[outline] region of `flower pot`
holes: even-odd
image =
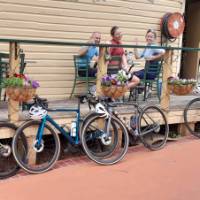
[[[121,86],[113,85],[108,87],[106,86],[102,86],[101,89],[102,92],[105,96],[110,97],[115,99],[120,97],[124,95],[126,93],[127,89],[127,87],[125,86]]]
[[[174,94],[179,95],[185,95],[191,93],[193,89],[194,85],[192,84],[189,84],[185,85],[170,85],[170,89]]]
[[[15,101],[22,102],[26,102],[31,99],[32,99],[36,92],[36,89],[31,87],[7,87],[6,89],[6,93],[9,98]]]

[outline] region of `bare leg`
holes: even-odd
[[[128,84],[128,87],[129,89],[134,87],[138,85],[140,83],[140,79],[136,76],[134,75],[131,80]]]

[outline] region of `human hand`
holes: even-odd
[[[91,36],[88,41],[88,43],[94,44],[95,42],[94,38],[95,37]]]
[[[129,71],[130,70],[128,70],[125,68],[124,68],[120,71],[122,72],[125,77],[126,75],[126,77],[128,80],[131,79],[132,75]]]

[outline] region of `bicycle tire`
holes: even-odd
[[[79,138],[81,138],[81,136],[82,130],[85,124],[88,120],[88,119],[92,118],[90,117],[96,115],[96,112],[92,111],[88,113],[87,113],[82,120],[80,124],[79,134]]]
[[[193,106],[195,110],[196,110],[200,110],[200,106],[199,104],[199,109],[198,109],[198,105],[195,103],[198,103],[199,102],[200,104],[200,98],[196,98],[192,100],[186,105],[186,106],[184,110],[184,121],[186,126],[190,133],[198,138],[200,138],[200,122],[197,122],[195,125],[194,130],[190,127],[188,117],[190,109],[191,111]],[[196,116],[194,117],[197,118],[196,112],[195,114],[192,114]]]
[[[60,154],[60,141],[58,136],[52,128],[47,124],[46,123],[43,130],[47,133],[42,135],[41,151],[37,152],[36,146],[37,141],[36,139],[37,131],[35,135],[33,134],[33,130],[38,130],[39,124],[40,126],[41,121],[35,120],[32,120],[28,121],[23,124],[17,129],[16,134],[13,139],[12,147],[13,151],[13,154],[19,166],[27,172],[35,174],[42,173],[47,171],[54,166],[54,165],[58,159]],[[24,159],[21,158],[19,153],[20,149],[20,145],[18,145],[18,143],[21,139],[21,135],[24,135],[26,139],[27,143],[27,147],[26,158]],[[29,141],[31,135],[32,140],[31,142]],[[52,156],[50,158],[49,156],[52,152]],[[31,129],[31,134],[30,136],[30,127]],[[36,125],[35,129],[34,128]],[[29,129],[28,131],[26,130]]]
[[[99,156],[99,153],[93,152],[93,148],[92,150],[89,149],[89,145],[88,142],[90,143],[91,140],[86,140],[88,134],[91,134],[90,129],[94,127],[91,125],[94,121],[97,126],[98,124],[99,126],[99,120],[106,122],[106,118],[103,118],[101,114],[96,113],[96,114],[91,116],[91,118],[88,118],[88,120],[83,127],[81,135],[81,140],[82,146],[87,156],[92,160],[99,164],[104,165],[111,165],[116,163],[123,159],[128,149],[129,142],[129,138],[128,133],[126,128],[121,121],[117,118],[113,116],[112,115],[111,121],[112,127],[108,127],[111,128],[115,128],[108,131],[112,132],[110,147],[109,145],[103,144],[102,139],[104,135],[104,130],[102,133],[102,128],[98,128],[92,133],[96,134],[95,132],[97,129],[97,133],[99,131],[100,136],[94,138],[90,137],[90,138],[95,139],[100,141],[102,145],[104,145],[106,153]],[[121,128],[121,137],[119,137],[119,131]],[[116,126],[118,131],[116,131],[115,132]],[[96,123],[95,120],[97,121]],[[104,127],[105,129],[105,124]],[[118,139],[120,138],[121,140]]]
[[[99,152],[92,152],[92,154],[96,157],[102,157],[100,158],[108,156],[114,151],[115,147],[115,145],[117,145],[118,138],[116,136],[114,139],[114,145],[110,148],[106,150],[108,151],[102,152],[103,151]],[[85,124],[93,117],[97,115],[97,113],[96,112],[92,112],[90,113],[85,117],[80,130],[82,130]],[[94,144],[100,148],[102,147],[101,142],[98,140],[97,140],[93,143],[96,143]],[[113,127],[113,130],[117,133],[118,130],[117,129],[114,123],[111,122]],[[81,134],[80,136],[81,139]],[[81,133],[81,131],[79,132]]]
[[[4,150],[3,147],[2,147],[0,155],[0,179],[4,179],[15,175],[18,171],[20,168],[16,161],[15,162],[14,155],[13,157],[11,146],[12,148],[12,139],[17,129],[17,126],[9,122],[0,122],[0,129],[10,129],[9,132],[11,135],[12,133],[11,137],[2,139],[0,139],[0,143],[4,145],[5,145],[7,152],[3,151]]]
[[[144,146],[151,150],[157,150],[162,149],[165,145],[166,144],[169,132],[169,128],[166,117],[162,110],[159,107],[155,106],[148,106],[144,108],[143,108],[139,115],[138,120],[138,130],[139,136]],[[157,121],[153,120],[151,116],[150,117],[150,113],[153,114]]]

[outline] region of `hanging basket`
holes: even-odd
[[[31,87],[7,87],[6,89],[6,93],[9,98],[15,101],[22,102],[27,102],[27,101],[32,99],[34,96],[36,92],[36,89]]]
[[[172,92],[173,93],[177,95],[185,95],[189,94],[193,91],[194,85],[192,84],[188,84],[186,85],[169,85],[169,88]]]
[[[106,86],[102,86],[101,89],[102,92],[105,96],[110,97],[116,99],[122,96],[127,92],[127,87],[125,86],[121,86],[113,85],[108,87]]]

